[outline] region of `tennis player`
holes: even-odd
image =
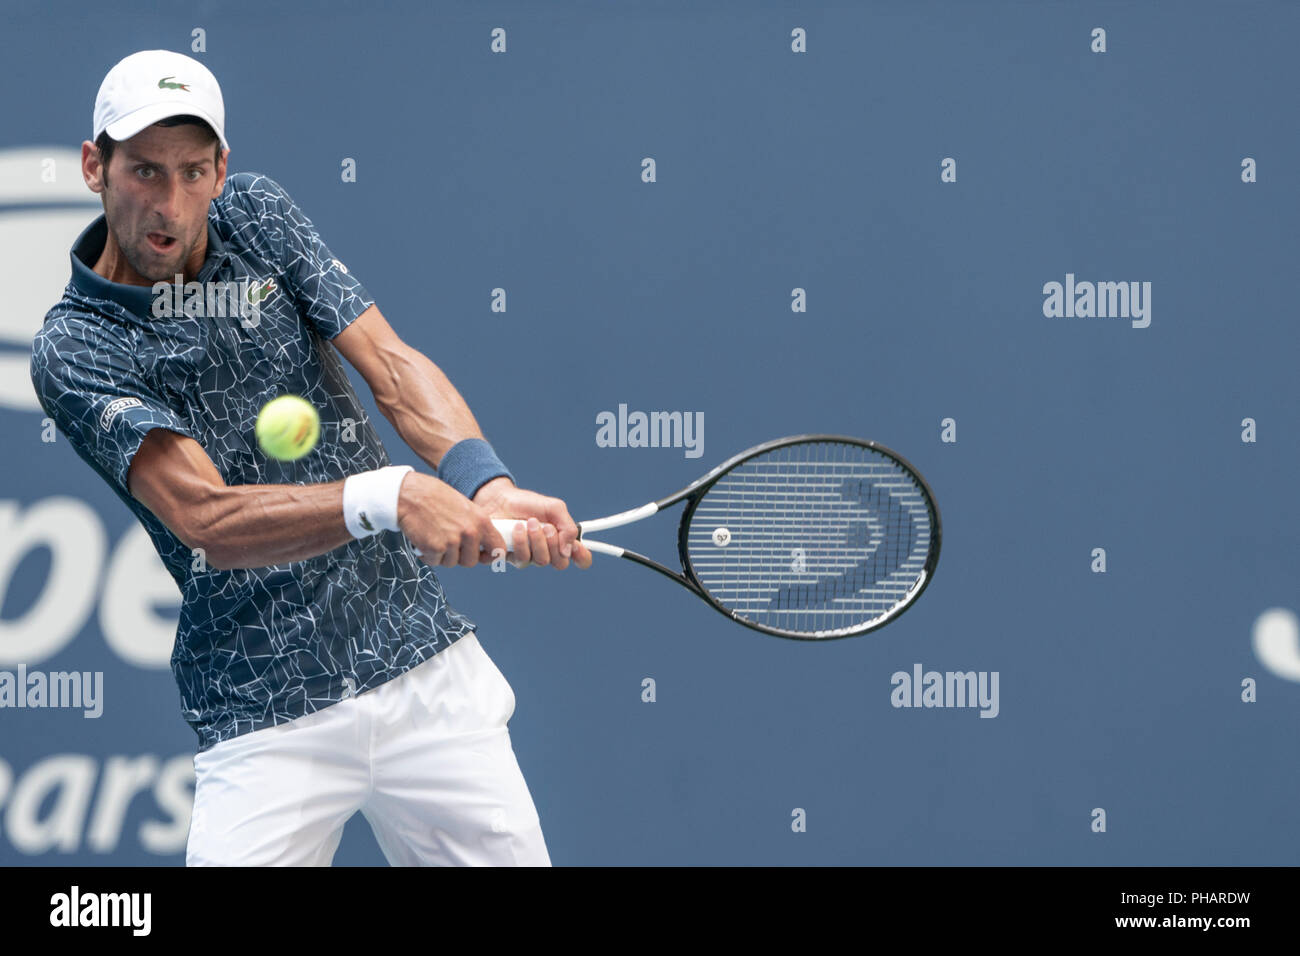
[[[507,546],[489,519],[515,517],[512,564],[590,567],[591,558],[563,501],[518,488],[457,391],[434,363],[399,339],[355,276],[332,253],[282,186],[261,174],[228,175],[224,104],[216,78],[196,60],[176,53],[146,50],[123,59],[104,78],[94,107],[94,140],[82,145],[82,174],[105,208],[71,248],[71,280],[34,339],[31,374],[41,405],[82,458],[111,486],[141,522],[184,597],[172,661],[185,718],[198,734],[195,799],[187,847],[189,865],[329,865],[346,821],[360,809],[392,865],[549,865],[538,815],[512,750],[506,725],[516,705],[513,690],[477,641],[474,622],[449,606],[433,567],[487,564]],[[286,393],[301,395],[321,412],[321,441],[310,454],[291,463],[267,459],[254,442],[254,419],[266,401]],[[436,474],[393,465],[339,361],[339,352],[359,371],[397,433]],[[220,306],[230,288],[242,290],[238,316]]]

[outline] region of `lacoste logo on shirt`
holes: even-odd
[[[269,278],[261,282],[250,284],[248,288],[247,297],[248,302],[253,305],[259,304],[277,290],[277,286],[273,278]]]
[[[187,84],[176,82],[171,82],[175,77],[169,76],[160,79],[158,83],[158,88],[163,89],[174,89],[189,92],[189,88]]]
[[[99,423],[102,430],[107,430],[112,420],[119,413],[130,408],[143,406],[143,402],[137,398],[128,397],[114,400],[104,409]]]
[[[369,520],[366,512],[362,511],[358,512],[358,521],[364,529],[368,531],[374,531],[375,529]]]

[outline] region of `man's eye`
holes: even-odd
[[[137,167],[137,173],[140,177],[145,179],[152,178],[153,170],[151,167]]]
[[[203,177],[203,170],[197,168],[193,168],[187,171],[187,175],[190,181],[197,181]]]

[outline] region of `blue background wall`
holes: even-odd
[[[81,4],[8,2],[0,18],[0,266],[11,301],[1,322],[0,667],[104,672],[104,713],[0,710],[0,864],[181,864],[194,744],[165,663],[178,595],[121,504],[60,438],[47,443],[26,375],[29,340],[66,281],[69,242],[99,212],[74,163],[103,73],[136,49],[191,50],[191,30],[206,30],[204,60],[224,86],[232,171],[262,171],[286,186],[400,333],[447,371],[522,484],[565,497],[579,519],[625,509],[678,488],[729,455],[771,437],[819,430],[864,436],[899,450],[930,480],[944,517],[944,550],[933,586],[905,617],[869,637],[813,645],[770,638],[729,623],[683,590],[612,558],[586,572],[451,570],[442,580],[518,694],[512,736],[557,864],[1297,864],[1299,692],[1293,615],[1280,615],[1267,662],[1254,651],[1251,631],[1267,608],[1298,608],[1295,280],[1297,9],[1292,3],[781,3]],[[891,707],[892,673],[924,668],[999,672],[1001,713]],[[619,407],[704,413],[704,450],[597,447],[596,415]],[[1151,282],[1151,320],[1044,317],[1043,285],[1081,280]],[[605,537],[660,556],[674,555],[672,518]],[[336,864],[384,862],[361,817],[350,823]],[[55,550],[16,534],[25,514],[54,505],[42,524],[64,535]],[[421,464],[382,421],[395,462]],[[39,158],[55,158],[57,184],[40,180]],[[506,30],[507,53],[490,52],[492,29]],[[657,702],[641,701],[642,678],[657,681]],[[790,51],[794,29],[807,30],[807,53]],[[1244,158],[1258,162],[1258,183],[1242,182]],[[956,160],[957,182],[940,181],[944,158]],[[508,294],[506,313],[489,310],[496,287]],[[1243,418],[1256,420],[1258,441],[1242,442]],[[1093,548],[1106,549],[1107,572],[1093,573]],[[794,808],[807,811],[807,833],[791,830]],[[794,288],[806,289],[807,312],[791,311]],[[655,159],[657,182],[641,181],[643,158]],[[357,182],[340,181],[345,158],[356,160]],[[1106,810],[1106,833],[1092,832],[1094,807]]]

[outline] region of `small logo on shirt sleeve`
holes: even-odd
[[[333,265],[341,272],[346,275],[348,274],[348,269],[341,261],[336,258],[331,260]]]
[[[119,413],[133,407],[143,407],[143,402],[136,397],[114,399],[104,410],[99,423],[102,430],[108,430],[110,423]]]

